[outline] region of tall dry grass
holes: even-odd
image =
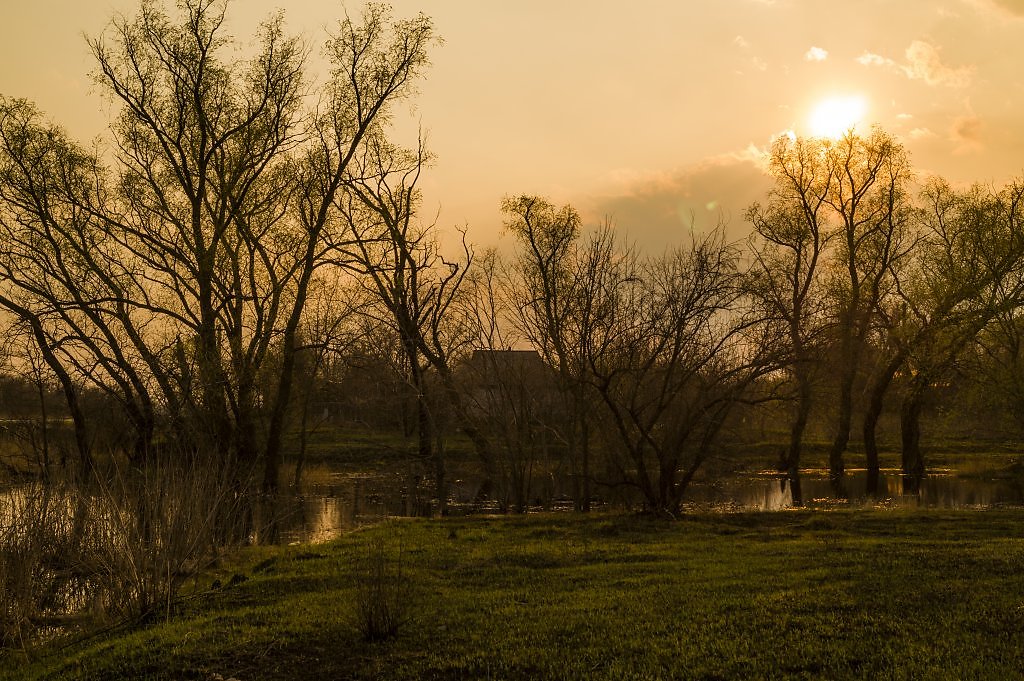
[[[152,464],[141,470],[116,467],[87,481],[37,482],[0,492],[0,646],[25,651],[38,641],[118,621],[146,619],[170,613],[181,585],[216,556],[228,541],[243,541],[247,535],[246,520],[250,516],[245,495],[238,492],[236,480],[183,458]]]

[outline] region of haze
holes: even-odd
[[[866,128],[876,123],[902,140],[921,174],[938,173],[955,182],[1002,182],[1022,172],[1024,81],[1018,67],[1024,54],[1024,2],[1017,0],[886,1],[801,3],[794,0],[725,0],[713,3],[635,2],[628,11],[621,2],[562,2],[471,3],[452,0],[395,0],[396,17],[423,12],[433,17],[446,44],[432,51],[432,67],[404,127],[408,136],[421,121],[437,161],[423,182],[427,211],[444,227],[469,224],[471,240],[487,246],[501,242],[501,196],[529,192],[576,205],[590,224],[607,216],[643,244],[657,247],[725,219],[737,237],[747,232],[742,211],[769,186],[758,165],[770,140],[781,133],[826,134],[841,121]],[[7,7],[0,31],[0,94],[31,99],[81,139],[105,134],[106,113],[88,78],[93,63],[82,34],[99,34],[116,11],[135,11],[135,0],[73,1],[47,0]],[[285,8],[290,28],[306,36],[314,54],[344,5],[303,2]],[[234,5],[232,32],[244,37],[281,2],[272,0],[245,0]]]

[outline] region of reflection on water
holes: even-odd
[[[275,543],[324,542],[338,537],[345,532],[390,517],[430,517],[438,511],[431,483],[418,478],[410,479],[400,476],[385,476],[338,474],[330,484],[313,486],[298,495],[282,496],[272,501],[265,501],[257,511],[253,541],[257,543]],[[481,495],[482,480],[460,480],[449,483],[451,508],[481,511],[495,510],[495,505]]]
[[[432,499],[432,485],[428,480],[403,476],[334,474],[327,483],[310,487],[297,495],[283,494],[273,501],[264,499],[254,513],[252,539],[254,543],[275,543],[324,542],[338,537],[345,532],[390,517],[427,517],[437,513],[436,503]],[[953,509],[1024,504],[1024,489],[1020,481],[959,478],[952,474],[934,473],[925,478],[919,495],[904,495],[899,471],[882,471],[877,500],[866,495],[866,472],[848,471],[845,485],[849,498],[836,499],[825,471],[807,471],[801,477],[802,492],[807,507],[864,506],[872,505]],[[788,481],[783,477],[768,473],[733,477],[706,484],[694,483],[687,492],[685,506],[689,509],[755,510],[774,511],[792,507],[792,496]],[[495,512],[497,507],[487,496],[482,479],[452,480],[450,508],[456,513]],[[0,491],[0,528],[10,521],[12,507],[21,499],[18,488]],[[629,499],[605,500],[607,506],[628,505]],[[544,508],[572,508],[571,503],[553,502]]]
[[[432,490],[429,481],[365,476],[338,478],[336,483],[311,489],[307,494],[279,502],[276,537],[262,536],[255,539],[280,543],[325,541],[338,537],[345,531],[392,516],[415,517],[431,516],[437,507],[431,501]],[[866,493],[866,471],[849,471],[846,477],[847,499],[836,499],[825,471],[807,471],[800,479],[806,507],[862,506],[872,505],[953,509],[987,507],[1001,505],[1024,505],[1024,489],[1019,482],[960,478],[950,474],[934,473],[925,478],[919,495],[903,495],[900,472],[893,470],[881,472],[878,499],[872,499]],[[709,484],[693,484],[687,494],[686,505],[690,508],[775,511],[792,507],[792,496],[788,481],[776,475],[761,474],[732,477]],[[451,506],[455,512],[494,511],[495,505],[482,497],[480,480],[458,480],[451,485],[452,495]]]
[[[867,483],[866,471],[849,471],[844,479],[848,498],[838,499],[825,472],[805,472],[800,480],[805,506],[812,507],[843,505],[857,506],[874,505],[951,509],[987,507],[1001,505],[1024,505],[1024,489],[1018,481],[959,478],[952,474],[932,473],[924,479],[919,495],[903,494],[903,478],[898,470],[881,471],[879,482],[880,493],[874,499],[866,493]],[[688,502],[697,505],[719,505],[748,510],[779,510],[793,507],[792,493],[787,478],[765,474],[732,478],[712,485],[693,485],[687,496]]]

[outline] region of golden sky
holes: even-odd
[[[876,123],[903,140],[921,174],[940,174],[955,182],[979,181],[1001,183],[1024,172],[1024,0],[716,0],[707,2],[592,0],[392,0],[398,17],[421,11],[433,17],[445,44],[433,50],[433,64],[409,119],[422,122],[438,160],[424,180],[427,214],[438,212],[441,226],[469,224],[471,240],[488,245],[498,243],[501,228],[500,199],[505,194],[534,193],[576,205],[591,223],[607,215],[641,243],[658,247],[682,239],[694,221],[699,230],[725,217],[736,236],[746,233],[742,210],[767,189],[757,161],[774,136],[790,131],[800,134],[824,133],[849,117],[861,127]],[[93,68],[82,34],[97,35],[116,11],[132,11],[134,0],[5,0],[0,37],[0,94],[29,98],[76,135],[87,139],[104,133],[106,116],[87,74]],[[331,1],[233,0],[231,32],[243,38],[272,10],[285,4],[289,26],[317,46],[344,6]]]

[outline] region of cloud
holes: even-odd
[[[901,64],[894,60],[871,52],[865,52],[855,60],[859,63],[866,66],[886,68],[902,74],[912,80],[921,80],[931,86],[963,87],[969,84],[973,73],[973,67],[950,67],[942,62],[939,48],[925,41],[915,40],[905,49],[906,64]]]
[[[614,180],[618,186],[602,196],[592,197],[587,210],[594,218],[609,216],[617,227],[623,230],[642,247],[654,251],[679,243],[687,237],[690,231],[703,232],[725,222],[729,239],[742,239],[749,231],[743,216],[750,203],[764,198],[771,185],[771,180],[763,171],[764,151],[752,145],[743,150],[707,159],[695,165],[669,172],[641,174],[621,171]]]
[[[828,55],[828,51],[822,48],[815,46],[811,46],[804,56],[805,60],[810,61],[823,61],[827,59]]]
[[[915,140],[923,139],[933,137],[937,134],[927,128],[913,128],[908,134],[910,139]]]
[[[975,152],[983,148],[983,125],[981,119],[972,113],[955,118],[950,128],[950,140],[956,144],[954,152],[960,154]]]
[[[874,66],[878,67],[887,66],[899,68],[898,64],[892,60],[870,52],[866,52],[855,59],[860,64],[867,66]]]
[[[992,4],[993,4],[1005,12],[1018,17],[1024,17],[1024,0],[992,0]]]
[[[940,57],[938,48],[924,41],[913,41],[905,52],[909,65],[904,68],[909,78],[923,80],[930,85],[942,85],[954,87],[962,87],[969,84],[973,69],[969,67],[952,68],[943,64]]]
[[[745,49],[749,48],[749,43],[742,35],[738,35],[734,38],[733,43],[741,49]]]

